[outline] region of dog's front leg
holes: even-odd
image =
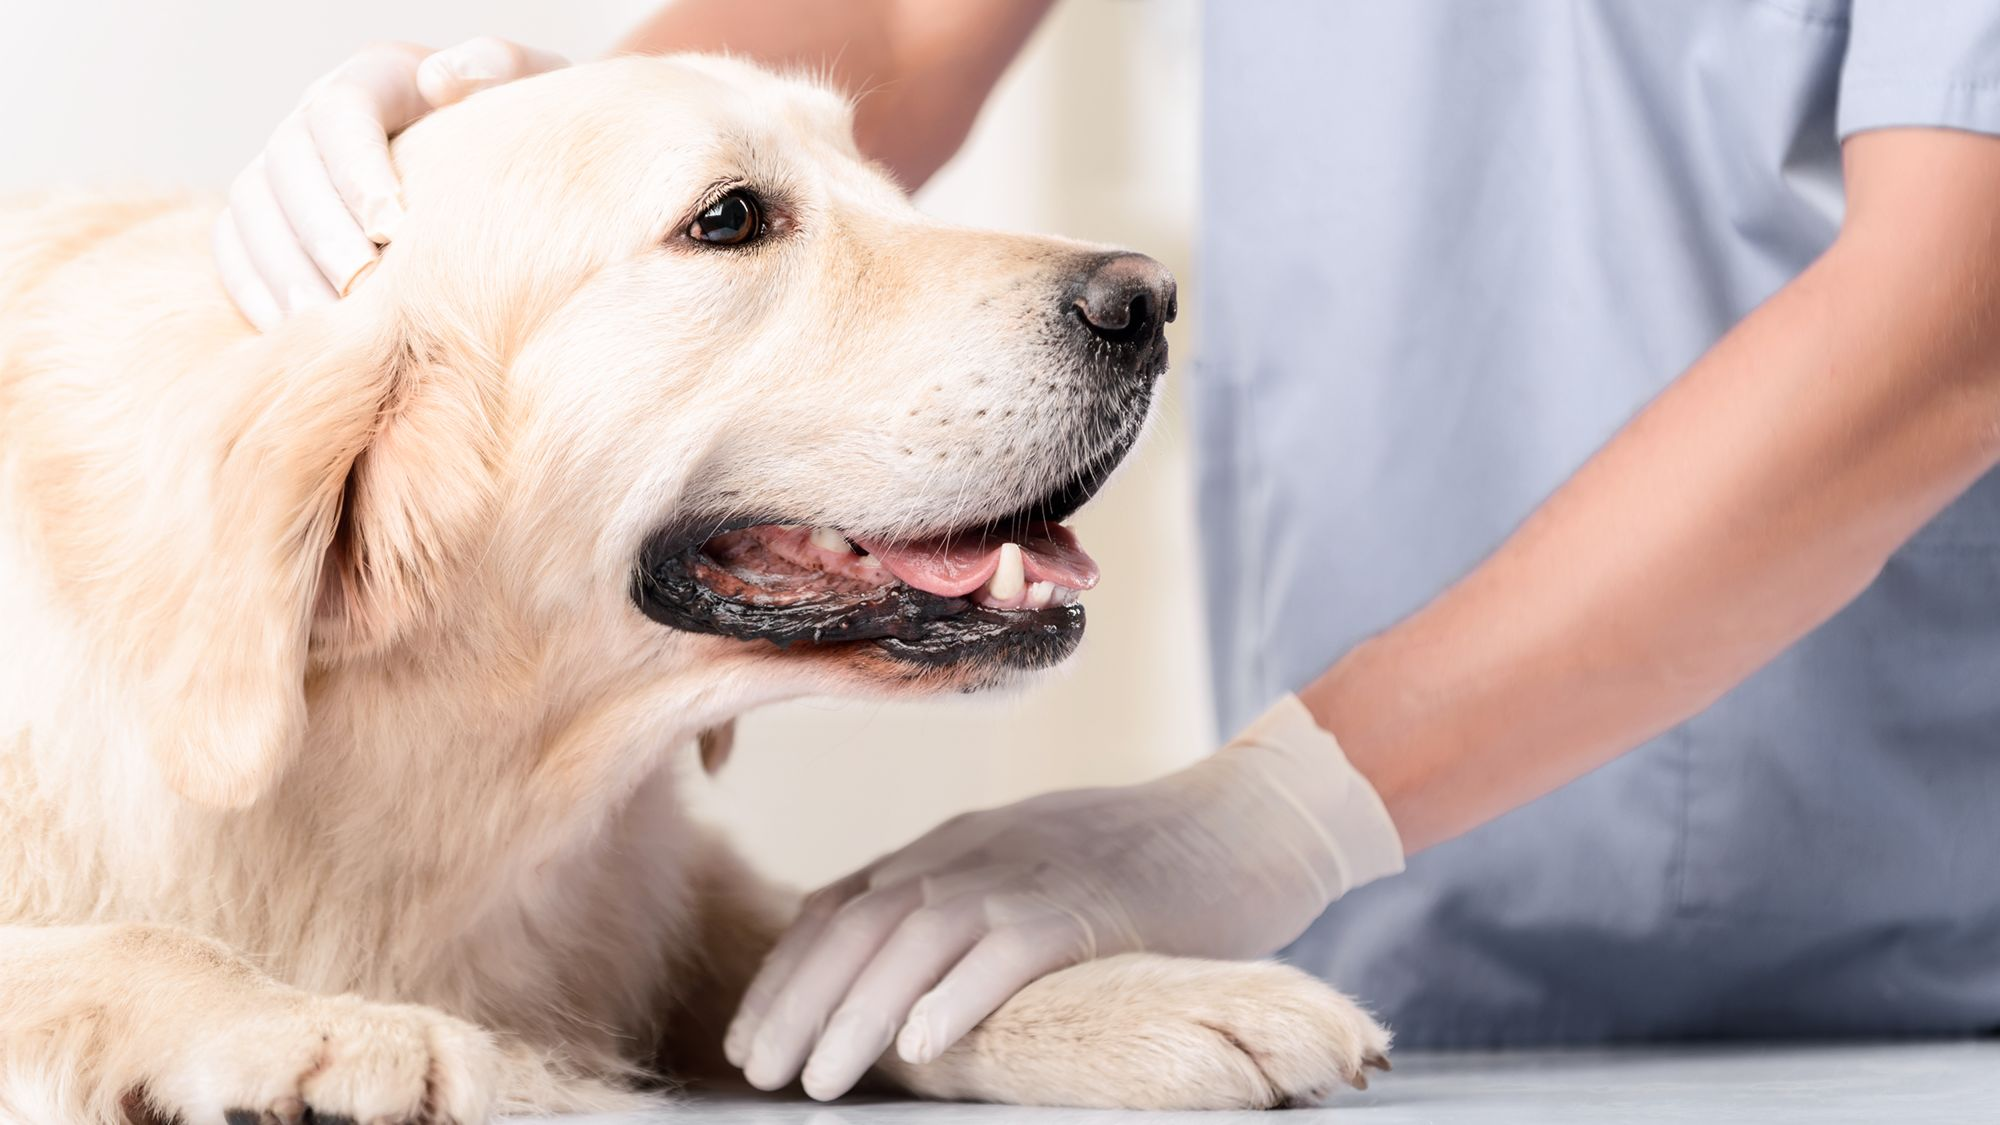
[[[489,1034],[428,1008],[309,994],[274,981],[223,945],[184,931],[146,924],[48,928],[0,927],[0,1120],[75,1125],[161,1120],[199,1125],[315,1121],[474,1125],[487,1119],[504,1060]]]
[[[725,1060],[722,1045],[726,1029],[756,971],[797,908],[797,897],[754,871],[720,835],[703,838],[690,862],[696,875],[691,888],[692,926],[676,936],[687,945],[668,950],[665,960],[673,968],[662,992],[667,1007],[661,1018],[661,1038],[656,1048],[655,1069],[676,1079],[733,1088],[745,1086],[739,1072]]]

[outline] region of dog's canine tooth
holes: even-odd
[[[1010,542],[1002,545],[999,554],[999,564],[987,587],[987,591],[992,598],[998,601],[1010,601],[1021,595],[1025,587],[1024,557],[1020,545]]]

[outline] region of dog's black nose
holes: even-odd
[[[1173,276],[1160,262],[1141,254],[1122,252],[1103,255],[1086,269],[1073,302],[1082,324],[1099,340],[1149,353],[1164,345],[1164,325],[1177,316],[1177,290]]]

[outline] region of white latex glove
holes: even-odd
[[[1301,934],[1329,903],[1356,885],[1403,869],[1403,845],[1377,794],[1295,696],[1287,696],[1222,751],[1186,770],[1137,786],[1061,792],[954,818],[918,841],[813,894],[752,982],[725,1039],[725,1054],[757,1088],[778,1089],[801,1072],[808,1094],[824,1100],[844,1093],[891,1044],[912,1064],[930,1061],[1032,980],[1079,961],[1135,950],[1226,959],[1267,955]]]
[[[310,87],[297,108],[277,126],[265,149],[235,181],[212,238],[224,288],[253,325],[267,330],[287,313],[343,297],[377,260],[379,245],[388,243],[403,215],[399,186],[389,156],[389,138],[426,114],[488,87],[565,65],[561,56],[485,36],[436,52],[414,44],[389,43],[366,47]]]

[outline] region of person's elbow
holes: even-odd
[[[1910,378],[1953,400],[1959,408],[1987,417],[1996,452],[2000,455],[2000,136],[1940,128],[1895,128],[1856,133],[1843,146],[1848,207],[1835,243],[1825,259],[1835,276],[1831,281],[1853,291],[1841,305],[1854,322],[1839,326],[1842,336],[1857,332],[1884,340]]]

